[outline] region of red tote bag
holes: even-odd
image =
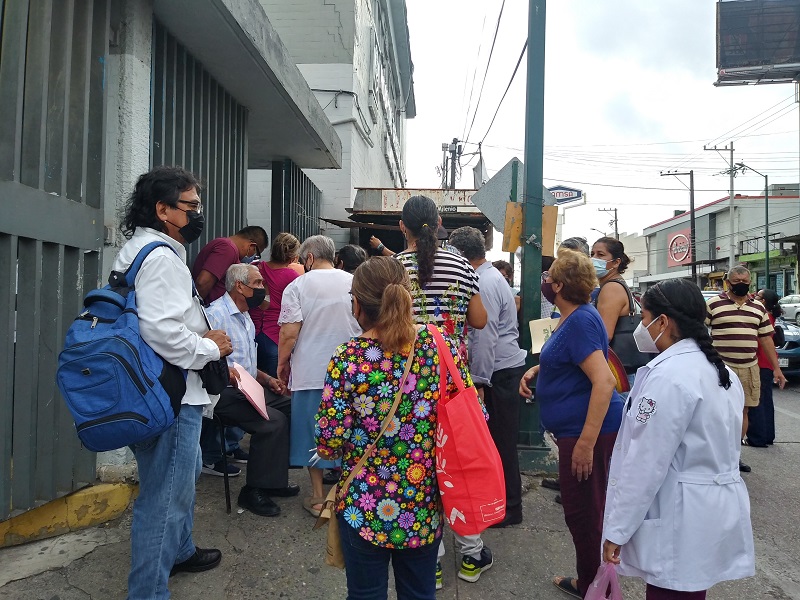
[[[491,525],[504,519],[506,510],[505,484],[502,463],[484,416],[475,387],[467,388],[456,366],[452,356],[438,328],[428,324],[428,329],[436,341],[440,364],[440,396],[438,404],[438,419],[436,439],[436,468],[438,484],[444,508],[445,518],[455,533],[462,535],[479,534]],[[459,392],[451,396],[447,393],[447,376],[448,372]]]

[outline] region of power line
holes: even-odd
[[[505,0],[503,0],[499,12],[488,58],[486,67],[478,97],[473,114],[472,122],[470,124],[469,130],[467,131],[466,136],[461,136],[465,139],[468,139],[471,133],[475,121],[487,78],[499,29],[505,3]]]
[[[519,57],[507,86],[499,102],[488,128],[481,141],[481,145],[490,132],[504,100],[510,88],[517,73],[523,57],[524,57],[528,44],[528,40],[526,39]]]
[[[475,83],[482,45],[483,34],[487,16],[485,12],[479,40],[478,51],[476,58],[475,67],[473,73],[473,77],[469,97],[467,109],[465,114],[464,125],[461,138],[465,138],[467,123],[469,116],[471,105],[472,96],[474,91]],[[465,90],[466,88],[466,82],[468,79],[468,74],[465,80]]]

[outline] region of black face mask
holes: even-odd
[[[250,288],[250,286],[245,286],[253,290],[253,295],[245,298],[248,308],[256,308],[262,304],[266,297],[266,288]]]
[[[750,287],[748,283],[739,283],[735,284],[731,284],[730,287],[731,291],[734,295],[739,297],[743,297],[747,295],[749,291],[749,287]]]
[[[203,231],[205,222],[203,214],[193,211],[185,211],[188,219],[188,223],[179,229],[179,232],[187,244],[190,244],[199,238]]]

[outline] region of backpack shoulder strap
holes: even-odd
[[[138,253],[134,260],[125,272],[124,274],[127,287],[132,288],[134,287],[135,279],[144,261],[153,250],[159,247],[165,246],[177,254],[172,246],[166,242],[160,241],[154,241],[144,246]]]

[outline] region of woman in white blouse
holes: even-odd
[[[351,338],[360,334],[361,330],[352,313],[351,295],[352,274],[334,267],[335,247],[331,239],[318,234],[305,240],[300,248],[299,255],[306,274],[294,280],[285,288],[278,323],[280,327],[278,354],[278,377],[292,392],[290,447],[290,465],[308,467],[313,495],[303,500],[303,507],[317,517],[324,501],[323,482],[323,469],[338,466],[332,461],[320,461],[311,466],[309,462],[317,448],[314,436],[315,418],[322,399],[322,390],[329,361],[337,347]]]

